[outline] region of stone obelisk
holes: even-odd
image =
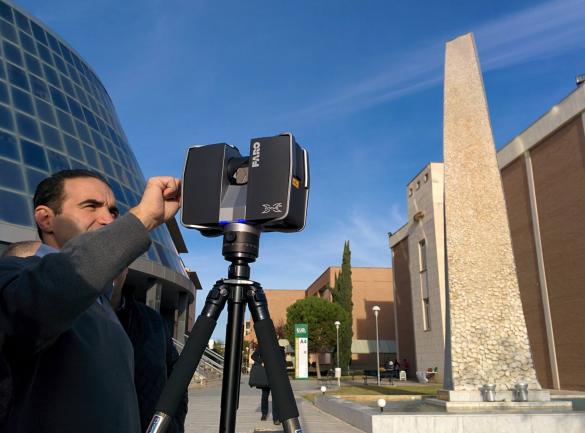
[[[480,387],[485,384],[495,384],[498,390],[510,390],[519,382],[526,382],[532,390],[540,389],[534,368],[520,296],[502,184],[498,166],[480,67],[472,34],[467,34],[446,43],[444,102],[445,221],[447,279],[448,295],[445,388],[450,391],[440,398],[472,401],[481,399]]]

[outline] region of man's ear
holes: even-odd
[[[40,205],[35,208],[34,216],[36,223],[40,229],[44,233],[53,233],[53,225],[55,214],[53,210],[47,206],[43,205]]]

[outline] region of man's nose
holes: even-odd
[[[105,225],[109,224],[114,221],[114,217],[110,211],[110,210],[104,207],[105,208],[100,209],[100,213],[98,218],[98,222],[103,225]]]

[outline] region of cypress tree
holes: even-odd
[[[344,324],[343,329],[340,326],[340,366],[344,371],[349,371],[349,362],[351,358],[351,345],[353,334],[352,326],[353,320],[352,313],[353,309],[352,294],[351,261],[351,254],[349,241],[345,241],[340,274],[335,274],[334,287],[332,291],[333,302],[341,306],[347,312],[349,320]]]

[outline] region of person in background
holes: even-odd
[[[4,334],[0,331],[0,426],[3,424],[7,417],[12,399],[12,376],[9,363],[2,352],[4,338]],[[40,241],[22,241],[10,244],[2,253],[2,257],[28,257],[34,255],[41,243]]]
[[[140,415],[141,431],[146,431],[155,412],[155,406],[179,357],[177,350],[174,345],[171,332],[165,320],[159,313],[143,303],[134,299],[132,288],[124,284],[128,272],[123,272],[115,282],[111,300],[112,305],[133,346],[134,352],[134,363],[135,373],[134,378]],[[170,433],[183,433],[185,420],[188,408],[188,395],[186,389],[183,397],[165,432]]]
[[[252,353],[251,357],[254,362],[250,375],[249,385],[261,389],[261,420],[265,421],[267,418],[269,407],[268,400],[271,390],[268,380],[260,348],[259,347]],[[278,416],[278,412],[273,399],[272,400],[272,412],[273,424],[278,425],[281,423]],[[283,351],[283,357],[284,355],[284,349]]]

